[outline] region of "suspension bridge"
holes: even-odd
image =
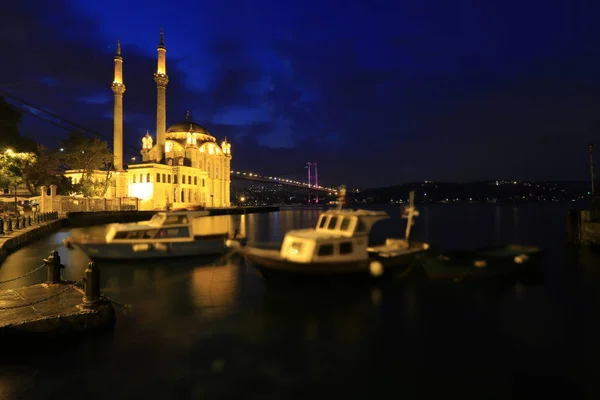
[[[309,161],[303,166],[302,171],[306,173],[305,177],[299,177],[299,170],[291,174],[268,175],[245,171],[235,170],[230,170],[231,180],[242,180],[260,182],[299,188],[305,189],[309,192],[308,201],[310,204],[311,200],[310,193],[312,192],[317,196],[312,201],[318,202],[318,194],[337,194],[338,188],[334,186],[328,186],[320,185],[318,179],[318,166],[316,161]],[[34,105],[18,97],[13,94],[0,89],[0,95],[9,100],[9,104],[19,111],[54,126],[62,129],[68,132],[78,131],[89,136],[105,140],[110,143],[112,139],[93,130],[87,128],[77,123]],[[136,154],[139,152],[139,148],[125,145],[127,153]],[[136,157],[131,157],[132,163],[135,164]]]

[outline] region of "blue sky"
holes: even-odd
[[[112,57],[117,39],[121,40],[124,60],[126,152],[136,156],[145,130],[155,134],[155,88],[152,75],[156,67],[156,47],[161,26],[165,32],[169,78],[167,116],[169,125],[183,119],[187,110],[219,140],[226,136],[233,144],[233,168],[271,175],[302,169],[306,161],[318,161],[321,182],[369,187],[419,180],[467,181],[481,179],[587,179],[587,142],[598,138],[600,95],[600,32],[595,21],[600,6],[588,1],[458,1],[432,0],[410,1],[216,1],[54,1],[10,4],[0,18],[0,43],[13,57],[0,66],[0,89],[112,138]],[[51,145],[58,142],[65,132],[33,118],[25,116],[21,131]]]

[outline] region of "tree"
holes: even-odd
[[[19,140],[19,127],[22,117],[22,113],[10,104],[6,102],[4,98],[0,96],[0,148],[3,152],[7,148],[15,148]]]
[[[14,189],[15,199],[15,212],[17,209],[17,198],[16,191],[17,187],[25,183],[24,175],[24,171],[32,165],[35,164],[37,156],[33,153],[18,153],[11,149],[8,149],[1,153],[0,154],[0,186],[4,188],[7,193],[10,188]]]
[[[37,155],[35,163],[27,165],[23,171],[23,180],[28,189],[31,194],[38,194],[40,186],[49,186],[53,184],[57,186],[59,194],[67,194],[74,191],[74,187],[70,180],[62,175],[61,164],[62,153],[58,150],[51,150],[41,145],[37,145]]]
[[[101,197],[105,195],[112,181],[112,155],[108,149],[107,143],[97,138],[90,138],[84,135],[80,132],[72,132],[68,138],[62,142],[62,155],[59,159],[61,163],[61,167],[66,170],[78,170],[81,174],[81,179],[74,189],[87,197],[92,197],[96,196]],[[95,171],[106,171],[106,174],[99,178]]]
[[[4,151],[7,149],[11,149],[17,152],[34,152],[35,154],[38,145],[33,139],[26,137],[20,135],[19,126],[21,122],[23,114],[21,111],[12,105],[6,102],[4,98],[0,95],[0,151]]]

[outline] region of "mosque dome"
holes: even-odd
[[[186,139],[188,132],[196,133],[198,135],[198,139],[202,141],[208,140],[209,141],[214,141],[215,139],[208,132],[204,127],[197,123],[193,122],[190,118],[190,113],[188,110],[185,120],[174,124],[169,127],[166,131],[166,139]]]

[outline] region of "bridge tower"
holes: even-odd
[[[314,185],[315,189],[319,189],[318,181],[318,177],[317,162],[307,162],[308,174],[308,202],[310,205],[311,201],[311,189],[310,191],[311,185],[311,167],[314,167],[314,173],[312,177],[314,177]],[[318,191],[315,191],[316,195],[315,199],[315,203],[319,203]]]

